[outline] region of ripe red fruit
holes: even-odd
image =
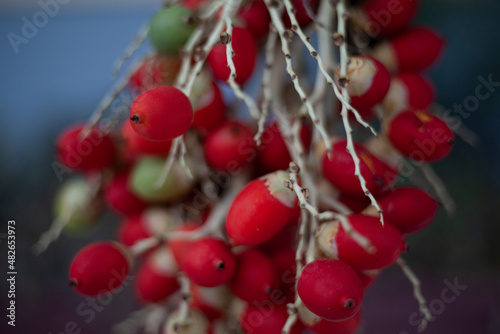
[[[213,130],[222,124],[225,118],[225,106],[219,87],[211,80],[209,78],[200,76],[199,78],[205,80],[204,85],[206,89],[202,93],[200,98],[190,98],[193,102],[194,116],[192,127],[204,133],[207,133]]]
[[[355,166],[351,156],[346,150],[347,144],[347,140],[343,139],[333,143],[332,159],[330,160],[326,152],[323,155],[322,170],[325,177],[330,183],[341,191],[351,195],[360,196],[364,195],[359,180],[354,174]],[[374,194],[378,193],[388,186],[393,181],[396,174],[394,170],[378,159],[360,144],[354,143],[355,150],[360,160],[360,168],[361,174],[365,179],[368,190]]]
[[[130,246],[134,245],[138,240],[144,239],[150,237],[150,233],[147,231],[142,223],[142,218],[141,214],[136,214],[128,217],[122,222],[118,229],[118,235],[117,239],[125,245]]]
[[[349,81],[347,88],[349,95],[351,98],[351,105],[355,108],[368,108],[372,107],[383,100],[389,90],[391,79],[389,73],[383,64],[377,60],[366,56],[353,56],[349,58],[347,66],[347,74]],[[339,78],[340,74],[340,65],[339,65],[336,73],[336,77]]]
[[[279,276],[271,259],[264,253],[256,249],[249,249],[237,255],[236,260],[236,270],[230,285],[231,291],[239,298],[250,303],[255,301],[260,302],[269,299],[274,291],[279,288],[280,284]]]
[[[84,140],[82,137],[82,131],[86,125],[78,124],[69,127],[62,132],[56,141],[57,159],[69,168],[81,171],[85,171],[100,170],[111,167],[115,163],[116,155],[116,151],[114,143],[110,135],[105,134],[100,130],[94,128]]]
[[[391,120],[387,127],[387,131],[389,139],[395,148],[403,155],[413,160],[431,162],[441,159],[449,153],[455,141],[454,134],[444,121],[424,110],[416,110],[418,111],[407,110],[398,114]]]
[[[78,252],[71,263],[69,275],[70,283],[78,292],[90,296],[95,296],[107,293],[120,287],[128,275],[132,262],[132,257],[128,250],[123,245],[116,242],[97,242],[89,245]]]
[[[435,62],[443,49],[444,43],[443,39],[432,30],[425,27],[416,27],[407,30],[395,36],[391,39],[376,46],[373,51],[372,55],[384,64],[391,73],[395,73],[398,71],[420,71],[427,68]]]
[[[327,320],[338,321],[347,319],[355,315],[359,310],[363,296],[363,286],[355,271],[348,265],[342,261],[329,259],[320,259],[307,264],[302,271],[299,277],[297,285],[297,291],[305,306],[313,313]]]
[[[369,216],[361,214],[351,214],[348,218],[353,228],[360,234],[368,239],[374,248],[370,253],[364,249],[349,235],[345,231],[338,221],[329,223],[322,224],[319,229],[317,235],[320,247],[327,256],[336,259],[340,259],[358,271],[384,268],[394,263],[399,256],[404,246],[401,234],[395,227],[388,223],[382,226],[378,217]]]
[[[383,107],[386,115],[391,115],[400,111],[411,109],[426,109],[434,100],[434,90],[432,84],[424,77],[420,73],[414,72],[405,72],[407,73],[402,73],[392,78],[389,91],[383,101]]]
[[[423,229],[431,223],[434,218],[435,213],[440,204],[431,197],[424,191],[415,187],[400,187],[389,192],[382,194],[382,196],[377,198],[378,203],[384,212],[384,217],[402,233],[405,234],[413,233]]]
[[[284,186],[283,181],[289,179],[289,175],[283,171],[277,171],[255,180],[246,185],[235,198],[229,210],[226,220],[226,229],[231,241],[235,245],[246,245],[248,246],[260,244],[277,234],[289,220],[290,216],[294,214],[297,203],[297,199],[294,192],[288,189]]]
[[[168,245],[172,252],[176,261],[180,266],[183,258],[193,242],[192,240],[184,238],[174,238],[169,240]],[[188,222],[180,226],[175,229],[176,232],[181,231],[192,231],[200,227],[201,224]]]
[[[270,310],[259,307],[249,303],[240,319],[240,325],[244,333],[253,334],[257,333],[262,334],[276,334],[280,333],[288,317],[288,313],[285,305],[279,305],[273,306]],[[289,333],[292,334],[299,334],[303,333],[304,327],[298,320],[292,327]]]
[[[252,160],[248,153],[253,153],[252,149],[254,145],[252,133],[249,128],[240,122],[232,121],[228,121],[208,135],[203,145],[204,154],[208,165],[219,170],[228,171],[234,171],[243,168],[249,164]]]
[[[235,27],[232,32],[231,41],[233,50],[235,53],[233,60],[235,67],[237,76],[235,79],[236,83],[243,84],[248,80],[252,74],[254,69],[257,57],[257,51],[255,39],[247,29]],[[219,42],[210,52],[207,59],[208,63],[212,70],[213,74],[217,79],[225,81],[228,80],[230,73],[228,66],[226,55],[226,46]]]
[[[208,238],[200,239],[193,242],[182,258],[181,266],[187,277],[196,284],[205,287],[215,287],[229,282],[234,274],[235,268],[235,257],[231,250],[223,240],[210,237]]]
[[[163,141],[152,141],[144,138],[139,135],[133,128],[131,122],[128,121],[123,124],[121,133],[124,140],[126,153],[129,157],[133,157],[144,154],[149,155],[167,155],[170,150],[172,142],[171,140]]]
[[[260,165],[261,165],[266,173],[273,172],[279,170],[288,170],[289,164],[292,160],[286,144],[276,123],[274,123],[267,127],[261,138],[261,144],[258,155]],[[311,141],[311,130],[306,126],[302,126],[300,133],[300,138],[305,150],[309,148]]]
[[[346,206],[351,210],[354,212],[360,212],[367,208],[367,206],[369,206],[371,202],[369,198],[365,195],[361,196],[356,196],[344,193],[340,193],[338,196],[337,200]]]
[[[396,2],[392,0],[370,0],[363,3],[361,9],[353,13],[354,20],[355,24],[364,30],[370,37],[381,36],[386,36],[394,33],[402,29],[407,26],[415,15],[417,10],[418,2],[417,0],[400,0]]]
[[[176,88],[169,86],[157,86],[142,93],[132,102],[130,113],[130,121],[133,129],[143,138],[154,141],[167,141],[175,138],[185,133],[191,125],[193,120],[193,111],[191,103],[184,93]]]
[[[139,300],[145,303],[155,303],[163,301],[179,289],[177,277],[178,268],[170,251],[166,248],[160,248],[150,255],[138,270],[135,282],[135,290]]]
[[[315,324],[309,327],[313,333],[318,334],[351,334],[355,333],[359,325],[361,318],[360,312],[357,312],[354,316],[346,320],[340,321],[330,321],[322,319]]]
[[[116,173],[111,181],[107,186],[105,190],[105,199],[107,203],[115,212],[126,215],[132,215],[143,211],[148,205],[130,191],[128,186],[129,174],[129,170],[125,170]]]
[[[238,15],[245,23],[245,28],[249,30],[252,33],[256,40],[259,40],[267,36],[271,19],[268,11],[266,7],[263,3],[257,1],[253,1],[252,3],[246,6],[243,6]]]

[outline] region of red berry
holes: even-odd
[[[362,14],[359,16],[355,16],[355,21],[369,36],[386,36],[394,33],[402,29],[408,25],[416,13],[419,1],[415,0],[401,0],[397,1],[391,0],[369,0],[362,5]]]
[[[285,305],[276,305],[269,309],[255,306],[255,305],[249,303],[240,319],[240,325],[244,333],[249,334],[279,334],[283,328],[288,317],[288,313]],[[292,334],[299,334],[303,333],[303,326],[298,320],[292,327],[289,333]]]
[[[290,216],[294,213],[297,202],[295,194],[284,186],[283,181],[289,179],[288,173],[282,171],[278,171],[262,177],[251,182],[243,188],[234,200],[229,210],[226,221],[226,229],[231,241],[235,245],[256,245],[262,243],[277,234],[289,220]]]
[[[423,229],[432,222],[436,211],[440,204],[422,190],[415,187],[399,187],[378,197],[377,200],[384,213],[384,217],[403,234],[413,233]]]
[[[351,156],[346,150],[347,144],[347,140],[339,140],[333,144],[332,158],[330,160],[326,152],[324,152],[322,166],[323,174],[328,181],[341,191],[351,195],[360,196],[364,195],[359,179],[354,174],[355,166]],[[360,168],[361,174],[365,179],[368,190],[374,194],[378,193],[393,181],[395,173],[391,168],[379,160],[360,144],[354,143],[355,150],[360,160]]]
[[[361,318],[360,312],[357,312],[354,316],[346,320],[340,321],[330,321],[322,319],[315,324],[309,327],[313,333],[318,334],[351,334],[355,333],[359,325]]]
[[[259,40],[267,36],[271,19],[268,11],[265,4],[259,2],[253,1],[252,3],[246,6],[243,6],[238,15],[245,23],[245,28],[249,30],[252,33],[256,40]]]
[[[194,241],[182,258],[181,266],[187,277],[196,284],[205,287],[215,287],[229,282],[234,274],[235,268],[235,257],[230,248],[221,240],[214,238],[205,238]]]
[[[351,99],[351,105],[355,108],[368,108],[372,107],[383,100],[389,89],[391,80],[390,75],[386,68],[379,61],[369,57],[363,56],[354,56],[349,59],[347,66],[347,75],[349,78],[349,83],[347,87],[348,92]],[[340,75],[340,64],[336,73],[338,78]]]
[[[193,102],[194,112],[194,117],[192,127],[206,133],[210,132],[222,124],[225,118],[225,106],[219,87],[211,80],[205,77],[198,77],[207,80],[204,84],[205,90],[197,100],[193,101],[193,97],[190,98]]]
[[[128,185],[130,171],[127,170],[116,173],[111,181],[107,186],[105,190],[105,198],[108,205],[116,212],[126,215],[130,215],[138,213],[144,210],[148,205],[130,191]]]
[[[279,276],[271,259],[264,253],[256,249],[249,249],[237,255],[236,270],[230,285],[231,291],[239,298],[249,303],[254,301],[261,302],[269,299],[274,291],[279,288],[280,284]]]
[[[383,102],[383,106],[387,115],[391,115],[400,111],[411,109],[426,109],[434,100],[434,90],[432,84],[427,79],[417,72],[405,72],[407,73],[402,73],[392,78],[390,88]]]
[[[367,208],[367,206],[369,206],[371,202],[369,198],[365,195],[361,196],[356,196],[345,193],[340,193],[338,196],[337,200],[346,206],[351,210],[354,212],[360,212]]]
[[[257,51],[255,39],[247,29],[235,27],[232,32],[231,41],[233,50],[235,53],[233,60],[235,67],[237,76],[234,80],[241,85],[249,79],[253,72],[257,57]],[[227,63],[226,52],[226,46],[220,43],[214,47],[209,54],[207,60],[211,68],[214,75],[217,79],[225,81],[229,78],[230,70]]]
[[[71,285],[80,293],[90,296],[95,296],[107,293],[120,287],[128,274],[132,263],[131,255],[123,245],[115,242],[97,242],[89,245],[78,252],[71,263],[69,275]]]
[[[82,131],[86,125],[78,124],[65,129],[56,141],[57,159],[68,167],[72,169],[83,171],[100,170],[111,167],[115,163],[116,155],[116,151],[114,143],[111,137],[105,134],[99,129],[93,129],[84,140],[82,136]]]
[[[253,136],[249,128],[240,122],[232,121],[227,121],[220,127],[208,135],[203,145],[205,158],[208,165],[219,170],[228,171],[234,171],[243,168],[249,164],[252,160],[248,153],[254,151],[252,149],[254,145]]]
[[[141,214],[137,214],[128,217],[123,221],[119,227],[118,232],[118,237],[117,239],[125,245],[130,246],[134,245],[138,241],[150,237],[150,233],[147,231],[142,223],[142,218]]]
[[[177,263],[181,265],[183,258],[188,250],[192,246],[193,241],[187,238],[173,238],[175,239],[170,239],[168,245],[172,252]],[[181,231],[192,231],[200,227],[201,224],[188,222],[180,226],[175,229],[176,232]]]
[[[193,111],[191,103],[184,93],[176,88],[169,86],[157,86],[142,93],[133,101],[130,112],[130,121],[133,129],[143,138],[154,141],[167,141],[175,138],[185,133],[191,125],[193,120]]]
[[[178,268],[170,251],[165,248],[160,248],[153,253],[147,258],[145,263],[138,269],[135,285],[136,294],[141,301],[145,303],[155,303],[163,301],[179,289],[177,277]]]
[[[121,134],[124,140],[126,152],[130,157],[146,154],[147,155],[167,155],[170,150],[172,142],[171,140],[163,141],[154,141],[146,139],[140,136],[133,128],[131,122],[126,121],[123,125]]]
[[[342,260],[353,268],[358,271],[384,268],[394,263],[399,256],[404,245],[401,234],[395,227],[388,223],[382,226],[378,217],[369,216],[361,214],[351,214],[348,218],[353,228],[360,234],[368,239],[373,247],[370,252],[364,249],[348,234],[345,231],[338,221],[324,224],[321,225],[317,235],[320,247],[329,257]]]
[[[363,286],[355,271],[348,265],[342,261],[329,259],[320,259],[307,264],[301,272],[297,285],[297,291],[305,306],[313,313],[327,320],[338,321],[347,319],[355,315],[360,308],[363,296]]]
[[[455,141],[453,133],[444,121],[424,110],[416,110],[418,111],[407,110],[396,115],[390,122],[388,126],[388,137],[395,148],[403,155],[413,160],[421,162],[422,161],[431,162],[441,159],[449,153]]]

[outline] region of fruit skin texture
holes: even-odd
[[[403,234],[410,234],[421,230],[430,224],[434,218],[435,213],[440,204],[424,191],[415,187],[399,187],[390,192],[382,194],[377,200],[384,213],[384,217]]]
[[[326,244],[320,242],[320,246],[325,253],[330,257],[342,260],[357,271],[379,269],[386,267],[394,263],[399,256],[404,246],[401,234],[396,228],[389,223],[382,226],[378,217],[369,216],[361,214],[353,214],[348,216],[349,221],[355,230],[362,235],[368,238],[374,248],[373,252],[367,252],[354,240],[347,234],[341,225],[337,222],[323,224],[320,228],[318,234],[318,238],[326,237],[328,241]]]
[[[257,49],[255,40],[251,33],[246,29],[238,27],[235,27],[232,32],[231,41],[234,53],[233,61],[235,66],[237,76],[234,80],[239,84],[244,84],[250,77],[252,75],[257,57]],[[215,78],[223,81],[227,81],[230,74],[230,70],[227,63],[226,52],[226,46],[219,42],[211,51],[208,56],[207,60]]]
[[[240,320],[241,327],[246,334],[279,334],[281,331],[288,317],[288,313],[286,307],[283,305],[276,305],[271,310],[263,309],[252,304],[248,304]],[[292,327],[289,333],[292,334],[302,334],[304,329],[300,321],[297,321]]]
[[[254,146],[252,133],[248,127],[240,122],[232,121],[227,121],[217,129],[210,133],[203,144],[203,149],[206,161],[209,166],[216,169],[226,171],[233,171],[247,166],[252,161],[246,152],[250,148]]]
[[[215,287],[229,282],[234,274],[236,264],[234,255],[231,250],[222,240],[214,238],[204,238],[193,242],[182,259],[182,268],[188,278],[194,283],[200,286],[207,287]]]
[[[129,272],[131,265],[131,260],[130,255],[124,246],[115,242],[96,242],[85,247],[77,253],[72,262],[70,268],[69,277],[74,289],[83,294],[89,296],[97,296],[115,290],[121,286]]]
[[[235,198],[228,212],[226,220],[226,229],[231,241],[232,245],[240,245],[253,246],[264,242],[278,233],[289,220],[294,213],[297,205],[297,200],[293,192],[283,186],[283,181],[289,178],[288,174],[283,171],[277,171],[255,180],[246,185]]]
[[[413,160],[431,162],[441,159],[449,153],[455,141],[453,133],[444,121],[426,111],[422,110],[413,111],[407,110],[396,115],[390,122],[388,126],[388,135],[389,139],[395,148],[403,155]]]
[[[111,181],[107,186],[105,190],[105,198],[108,205],[116,212],[127,216],[142,212],[147,206],[147,204],[130,191],[128,184],[130,171],[127,170],[116,173]]]
[[[315,334],[351,334],[355,333],[359,325],[361,318],[360,312],[357,312],[354,316],[346,320],[340,321],[328,321],[323,319],[313,325],[309,327]]]
[[[185,44],[195,28],[194,24],[187,23],[187,20],[193,15],[191,11],[185,8],[178,6],[170,6],[159,11],[152,20],[149,34],[150,40],[154,47],[159,53],[168,54],[177,54],[182,46]]]
[[[142,137],[148,140],[155,141],[167,141],[175,138],[185,133],[191,125],[193,120],[193,110],[190,101],[186,95],[178,89],[170,86],[156,86],[140,94],[132,103],[130,113],[130,122],[133,129]]]
[[[373,36],[378,31],[378,36],[386,36],[394,33],[402,29],[409,24],[411,20],[415,15],[419,1],[415,0],[400,0],[396,2],[393,0],[370,0],[363,4],[363,11],[368,19],[367,26],[366,28],[368,33]],[[376,29],[370,29],[368,25],[378,28]],[[394,2],[398,5],[393,6]]]
[[[327,320],[336,321],[345,320],[355,315],[359,310],[363,297],[363,286],[355,271],[348,265],[340,260],[324,259],[320,259],[312,262],[305,266],[299,277],[297,285],[297,291],[305,306],[313,313]]]
[[[57,156],[58,160],[68,167],[80,171],[87,171],[100,170],[111,167],[115,163],[116,155],[116,151],[114,143],[110,135],[104,135],[99,129],[93,129],[85,139],[81,140],[81,132],[85,126],[84,124],[76,124],[65,129],[57,139],[56,144]]]
[[[280,280],[274,264],[270,258],[264,253],[256,249],[249,249],[237,255],[236,260],[236,269],[232,280],[230,283],[230,290],[239,298],[250,303],[254,301],[261,302],[270,298],[274,290],[279,288],[280,284]]]
[[[172,142],[171,140],[163,141],[152,141],[144,138],[139,135],[133,128],[131,122],[128,121],[123,124],[121,133],[124,140],[125,144],[126,153],[131,157],[142,155],[167,155],[170,150]]]
[[[330,160],[326,152],[324,152],[322,166],[323,174],[330,183],[341,191],[351,195],[359,196],[363,196],[364,194],[358,179],[354,174],[355,166],[351,156],[346,150],[347,141],[343,139],[333,143],[332,161]],[[360,166],[361,175],[365,178],[367,189],[374,194],[379,193],[394,180],[396,172],[379,160],[365,148],[360,144],[354,143],[355,150],[361,161]]]

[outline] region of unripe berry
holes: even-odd
[[[330,160],[325,150],[323,155],[322,170],[325,177],[330,183],[341,191],[351,195],[360,196],[364,195],[359,179],[354,175],[355,167],[352,157],[346,150],[347,144],[347,140],[340,140],[333,143],[332,159]],[[360,144],[354,143],[355,150],[360,160],[360,171],[366,182],[366,186],[371,193],[375,194],[380,192],[394,180],[395,173],[391,168],[379,160]]]
[[[178,54],[179,50],[187,41],[194,30],[193,13],[189,10],[179,6],[168,6],[157,13],[151,22],[149,34],[150,40],[154,47],[159,53],[168,54]]]
[[[89,245],[78,252],[71,263],[69,275],[70,283],[78,292],[90,296],[95,296],[107,293],[120,287],[124,282],[132,264],[132,256],[126,248],[121,244],[114,242],[97,242]]]
[[[179,311],[176,311],[170,314],[167,320],[163,329],[162,334],[176,334],[180,333],[185,334],[212,334],[213,332],[210,324],[208,320],[200,311],[194,310],[189,310],[188,316],[186,320],[186,324],[184,325],[179,324]]]
[[[363,296],[363,287],[361,282],[355,271],[348,265],[342,261],[329,259],[320,259],[307,264],[303,269],[299,277],[297,285],[297,292],[306,307],[315,314],[327,320],[338,321],[345,320],[355,315],[360,308]]]
[[[105,199],[107,204],[116,212],[125,215],[131,215],[136,214],[144,210],[147,206],[147,204],[130,191],[128,182],[129,182],[130,170],[125,170],[116,173],[109,184],[105,187]]]
[[[163,141],[152,141],[144,138],[139,135],[133,128],[131,122],[127,121],[123,124],[121,133],[124,140],[125,148],[127,157],[133,158],[142,155],[158,155],[160,156],[167,155],[170,150],[172,142],[171,140]]]
[[[237,255],[236,270],[230,285],[231,291],[239,298],[250,303],[254,301],[261,302],[270,298],[274,290],[279,288],[280,284],[279,277],[275,267],[271,259],[264,253],[256,249],[249,249]]]
[[[390,75],[386,68],[378,60],[364,56],[353,56],[349,58],[347,66],[347,74],[348,80],[347,90],[351,99],[351,105],[355,108],[368,108],[372,107],[383,100],[389,89],[391,80]],[[340,66],[339,64],[336,74],[337,82],[340,78]]]
[[[341,260],[348,264],[353,268],[358,271],[384,268],[394,263],[399,256],[404,245],[401,234],[395,227],[388,223],[383,226],[381,225],[378,217],[374,217],[361,214],[353,214],[348,217],[350,223],[355,230],[370,241],[372,249],[367,251],[363,248],[348,234],[345,231],[338,221],[327,223],[320,225],[317,233],[318,243],[321,249],[328,257]]]
[[[213,287],[228,283],[231,279],[235,270],[235,257],[231,250],[224,241],[211,237],[200,239],[193,242],[182,259],[181,265],[182,269],[188,278],[195,284],[205,287]]]
[[[115,163],[116,155],[116,151],[114,143],[111,137],[98,129],[93,129],[85,139],[82,136],[82,131],[85,126],[80,124],[66,128],[61,134],[56,141],[57,159],[68,167],[80,171],[85,171],[100,170],[111,167]]]
[[[392,0],[370,0],[364,2],[361,7],[352,11],[353,20],[355,24],[371,37],[384,36],[392,34],[401,30],[407,26],[415,15],[419,1],[415,0],[400,0],[396,2]]]
[[[179,289],[179,286],[177,278],[178,267],[170,251],[166,247],[160,248],[150,255],[138,270],[135,285],[136,294],[142,303],[155,303],[163,301]]]
[[[211,80],[207,75],[201,75],[196,79],[190,98],[194,111],[194,117],[192,127],[200,131],[204,135],[214,130],[224,122],[225,116],[225,105],[219,88],[216,83]]]
[[[359,325],[361,318],[360,312],[358,312],[352,317],[346,320],[340,321],[329,321],[321,318],[316,315],[309,310],[302,304],[298,309],[299,318],[306,327],[310,329],[313,333],[318,334],[351,334],[355,333]]]
[[[235,81],[240,84],[244,83],[249,79],[253,72],[257,57],[257,51],[255,39],[247,29],[236,27],[232,30],[231,42],[233,50],[236,55],[232,58],[234,63],[237,75]],[[221,43],[215,45],[209,54],[207,60],[215,78],[225,81],[228,80],[230,74],[230,70],[228,66],[226,55],[226,46]]]
[[[388,138],[396,149],[403,155],[413,160],[431,162],[441,159],[449,153],[455,141],[454,134],[444,121],[424,110],[407,110],[398,114],[390,120],[387,129]]]
[[[425,69],[432,65],[438,58],[444,46],[444,42],[442,38],[433,31],[425,27],[415,27],[402,32],[389,40],[381,43],[374,48],[372,55],[386,66],[387,69],[392,73],[407,71],[420,71]]]
[[[279,334],[288,318],[288,313],[285,305],[279,305],[273,306],[270,310],[259,307],[249,303],[241,317],[240,321],[240,326],[245,334]],[[304,327],[298,320],[292,327],[289,332],[291,334],[299,334],[303,333]]]
[[[142,93],[132,102],[130,113],[130,121],[133,129],[143,138],[154,141],[167,141],[175,138],[185,133],[191,125],[193,120],[193,111],[191,103],[186,95],[178,89],[170,86],[157,86]]]
[[[269,239],[278,233],[288,221],[290,217],[294,212],[297,205],[297,199],[293,191],[286,188],[283,182],[289,179],[288,173],[281,171],[277,171],[255,180],[246,185],[235,198],[229,210],[226,220],[226,229],[231,241],[234,245],[257,245]]]
[[[405,234],[413,233],[421,230],[430,224],[434,218],[435,213],[440,204],[422,190],[415,187],[400,187],[383,194],[376,199],[384,213],[384,217],[402,233]]]
[[[240,122],[232,121],[227,121],[217,129],[210,133],[203,144],[203,149],[206,161],[209,166],[216,169],[226,171],[234,171],[246,167],[252,160],[248,155],[249,148],[254,148],[253,135],[248,127]]]
[[[389,91],[383,101],[382,104],[386,116],[389,116],[398,112],[409,109],[425,109],[434,101],[434,90],[431,83],[427,79],[417,72],[405,72],[407,73],[402,73],[392,78]]]

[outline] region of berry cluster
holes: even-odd
[[[119,288],[134,269],[136,298],[144,305],[154,305],[164,317],[146,316],[144,325],[165,334],[182,333],[317,333],[355,333],[361,320],[360,310],[364,291],[383,269],[397,262],[413,283],[418,281],[400,256],[407,250],[406,237],[430,225],[439,203],[418,186],[400,186],[402,161],[422,166],[447,156],[455,139],[452,131],[433,111],[434,89],[422,72],[437,60],[444,42],[432,29],[410,25],[418,4],[417,0],[317,1],[286,0],[224,1],[187,0],[165,5],[152,20],[147,34],[155,51],[129,73],[120,89],[110,94],[88,123],[69,126],[57,140],[57,159],[65,166],[84,175],[65,181],[55,200],[56,222],[36,246],[40,252],[64,230],[76,233],[90,227],[107,206],[121,217],[116,240],[92,243],[76,254],[69,270],[70,283],[78,292],[91,296],[109,293]],[[96,124],[118,93],[136,94],[122,125],[107,127]],[[413,285],[423,317],[422,329],[431,317],[417,283]],[[244,89],[249,81],[262,80],[261,92],[252,93]],[[354,141],[353,136],[374,130],[379,127],[378,137]],[[318,65],[314,82],[308,72],[311,64]],[[312,56],[309,62],[302,55],[304,47]],[[228,106],[231,93],[239,99]],[[260,52],[265,66],[257,66]],[[220,93],[225,84],[229,94]],[[314,44],[308,34],[317,36]],[[360,40],[370,41],[358,46]]]

